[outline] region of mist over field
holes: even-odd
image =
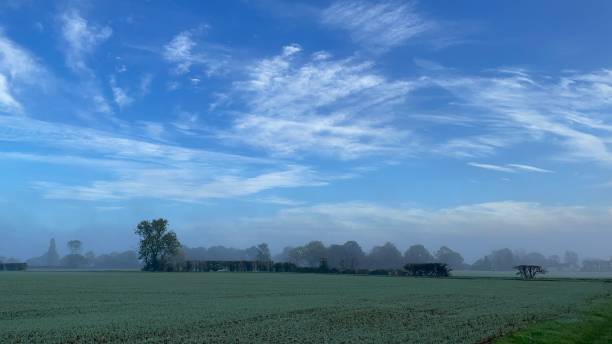
[[[448,246],[460,252],[468,262],[472,262],[493,250],[507,247],[515,250],[536,251],[548,256],[554,254],[561,255],[567,250],[576,251],[582,258],[600,258],[607,259],[611,256],[608,243],[612,239],[602,235],[597,236],[601,240],[577,240],[574,235],[560,235],[553,237],[546,233],[531,235],[527,241],[523,236],[482,234],[476,237],[470,237],[454,234],[420,234],[402,235],[406,231],[392,232],[388,236],[354,235],[349,236],[342,233],[317,232],[315,228],[305,228],[305,233],[288,237],[282,228],[275,230],[238,227],[245,234],[231,234],[235,227],[196,228],[190,231],[183,230],[171,221],[170,227],[178,233],[182,244],[191,247],[207,247],[219,245],[244,249],[262,242],[268,243],[273,253],[280,253],[284,247],[301,245],[312,240],[321,240],[326,244],[341,244],[350,240],[357,240],[365,251],[389,241],[394,242],[403,253],[410,245],[422,244],[432,251],[442,246]],[[138,220],[132,224],[127,224],[122,228],[108,228],[112,225],[99,224],[87,226],[87,229],[68,231],[48,230],[34,231],[24,234],[17,231],[6,233],[0,249],[0,256],[17,258],[23,260],[39,255],[47,250],[50,238],[55,238],[58,243],[58,252],[65,254],[69,253],[66,244],[69,240],[77,239],[82,241],[84,251],[92,251],[98,254],[116,251],[135,250],[139,239],[132,233]]]

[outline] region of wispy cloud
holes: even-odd
[[[201,60],[198,56],[194,56],[192,51],[196,44],[192,38],[192,33],[187,31],[180,33],[171,40],[168,44],[164,46],[164,58],[168,61],[176,64],[175,72],[178,74],[183,74],[189,71],[190,67],[197,62],[201,62]]]
[[[91,201],[135,199],[157,199],[169,201],[188,202],[197,202],[205,199],[218,198],[232,198],[246,196],[273,189],[326,185],[324,181],[318,179],[312,171],[299,166],[288,166],[283,170],[257,174],[253,176],[246,176],[239,174],[231,175],[210,175],[211,172],[202,174],[197,167],[184,165],[171,168],[157,168],[150,166],[142,166],[136,169],[113,171],[120,177],[115,180],[105,181],[101,180],[92,182],[85,185],[71,185],[49,182],[34,182],[33,186],[37,189],[43,191],[45,198]]]
[[[507,166],[520,170],[531,172],[548,173],[553,173],[553,171],[533,166],[529,165],[519,164],[508,164]]]
[[[209,27],[205,26],[200,26],[198,28],[181,32],[172,38],[163,48],[163,58],[174,65],[173,72],[179,75],[185,74],[191,71],[192,66],[196,65],[200,65],[205,68],[206,74],[211,75],[219,73],[226,64],[224,56],[216,51],[212,54],[211,51],[201,51],[198,47],[198,42],[194,39],[203,33]]]
[[[68,66],[82,78],[81,84],[79,88],[79,95],[88,100],[91,104],[91,111],[104,114],[112,114],[112,109],[98,81],[94,72],[88,65],[88,58],[93,55],[97,47],[106,41],[112,36],[113,30],[107,26],[99,26],[89,22],[75,9],[73,8],[66,11],[60,15],[60,20],[62,36],[66,44],[65,52],[66,62]],[[116,96],[117,91],[113,90]],[[119,95],[121,98],[121,91]]]
[[[512,164],[500,165],[471,162],[467,164],[474,167],[501,172],[513,173],[520,172],[526,172],[549,173],[553,173],[553,171],[533,166],[529,165],[519,164]]]
[[[249,68],[249,79],[236,84],[235,94],[246,104],[246,110],[235,119],[232,131],[219,133],[220,137],[262,148],[274,154],[289,156],[297,154],[310,154],[334,156],[346,159],[352,159],[374,154],[402,153],[409,154],[416,141],[408,129],[402,129],[391,125],[395,113],[394,108],[403,102],[408,94],[419,85],[413,82],[388,80],[374,71],[374,64],[370,62],[359,62],[352,59],[336,59],[313,57],[300,63],[301,46],[296,45],[285,46],[280,55],[259,61]]]
[[[6,78],[4,75],[0,74],[0,107],[3,112],[12,113],[22,113],[22,105],[14,98],[12,94]]]
[[[134,100],[132,97],[128,96],[124,89],[118,86],[116,80],[114,76],[113,75],[110,79],[110,85],[115,103],[121,108],[123,108],[131,104]]]
[[[436,24],[417,11],[415,3],[411,1],[405,2],[400,1],[384,2],[350,1],[338,1],[323,11],[322,16],[322,23],[348,31],[354,41],[376,50],[384,51],[401,44],[434,28]]]
[[[509,167],[502,166],[490,164],[484,164],[480,163],[470,162],[468,165],[479,168],[497,171],[501,172],[505,172],[512,173],[516,172],[515,170]]]
[[[45,83],[45,70],[30,53],[20,46],[4,35],[1,27],[0,29],[0,106],[4,112],[12,114],[19,114],[23,113],[23,105],[15,98],[20,91],[22,85],[43,86]]]
[[[612,165],[612,135],[609,129],[612,124],[604,114],[612,109],[612,71],[604,70],[583,74],[571,74],[557,79],[533,76],[523,70],[519,72],[505,70],[494,76],[433,78],[433,82],[450,91],[461,100],[462,111],[470,112],[485,124],[489,121],[492,125],[480,127],[481,130],[493,130],[498,133],[503,133],[503,129],[519,135],[512,134],[514,142],[539,141],[548,138],[555,138],[555,143],[563,148],[563,153],[557,155],[559,159],[577,161],[592,161]]]
[[[86,58],[93,53],[96,47],[110,38],[113,32],[111,28],[107,26],[98,26],[90,24],[85,18],[83,18],[77,10],[71,9],[61,15],[62,29],[62,35],[67,44],[66,57],[68,66],[76,70],[84,71],[88,69],[86,62]]]
[[[496,136],[496,131],[494,128],[491,133],[457,138],[449,138],[444,142],[433,145],[431,149],[432,152],[457,158],[477,158],[489,156],[496,154],[501,149],[510,146],[517,141],[517,137],[508,138],[505,133],[501,136]],[[450,118],[441,123],[442,125],[455,124],[455,118]],[[477,123],[477,121],[472,120],[471,123]],[[481,127],[484,124],[480,123]]]
[[[612,214],[608,208],[589,208],[578,206],[549,206],[537,203],[509,201],[502,201],[462,205],[448,208],[434,209],[435,210],[401,206],[387,207],[370,203],[357,202],[322,204],[306,207],[289,208],[281,212],[281,216],[297,218],[311,218],[315,217],[324,218],[339,225],[354,228],[380,228],[381,224],[393,228],[399,227],[426,230],[437,230],[445,232],[461,232],[465,234],[474,234],[465,231],[468,226],[474,226],[469,230],[480,232],[511,230],[513,234],[519,231],[554,231],[573,230],[577,224],[582,223],[587,229],[595,224],[603,225],[612,223]]]
[[[228,198],[251,195],[267,190],[311,186],[321,186],[327,183],[326,177],[305,166],[275,162],[266,160],[181,147],[168,144],[154,143],[140,139],[79,127],[49,123],[28,118],[0,116],[0,141],[22,142],[31,145],[60,148],[63,155],[45,155],[23,152],[4,152],[0,154],[5,159],[15,159],[39,163],[64,165],[68,167],[91,168],[109,175],[108,179],[73,181],[66,183],[41,180],[33,182],[32,186],[41,191],[46,198],[95,201],[146,198],[191,202],[212,198]]]
[[[267,197],[263,197],[255,199],[255,201],[259,202],[272,204],[286,206],[297,206],[302,205],[305,203],[303,202],[297,201],[290,199],[282,197],[274,196],[269,196]]]

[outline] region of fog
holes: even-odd
[[[385,226],[381,224],[367,228],[336,224],[327,222],[298,224],[294,221],[288,223],[268,221],[264,224],[234,223],[189,223],[169,218],[171,230],[176,232],[181,243],[188,247],[207,247],[219,245],[244,249],[263,242],[268,243],[273,254],[279,253],[287,246],[299,246],[313,240],[321,240],[325,245],[340,244],[350,240],[356,240],[367,253],[373,247],[391,241],[402,253],[413,244],[422,244],[432,252],[443,246],[447,246],[461,253],[468,264],[493,250],[503,248],[539,252],[547,256],[555,254],[561,255],[567,250],[575,251],[583,258],[610,258],[612,254],[612,234],[604,229],[583,229],[577,231],[545,229],[529,232],[518,230],[512,230],[464,231],[462,226],[450,232],[446,227],[436,232],[434,228],[412,227],[397,227],[397,224]],[[24,260],[40,255],[46,251],[51,237],[56,239],[58,252],[63,255],[68,252],[66,242],[77,239],[83,242],[83,252],[92,251],[97,254],[129,250],[137,250],[138,238],[134,233],[136,223],[147,218],[135,218],[131,221],[115,222],[110,219],[89,224],[77,224],[72,228],[51,223],[35,227],[26,223],[22,225],[6,222],[0,223],[0,256]]]

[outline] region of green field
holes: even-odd
[[[121,343],[425,343],[481,343],[535,324],[578,314],[612,293],[612,283],[600,280],[587,281],[581,280],[526,281],[490,278],[464,278],[444,279],[275,273],[163,273],[117,272],[0,272],[0,343]]]

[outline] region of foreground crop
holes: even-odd
[[[443,279],[301,274],[231,273],[51,272],[2,273],[0,282],[0,342],[49,343],[81,342],[180,343],[260,343],[360,343],[474,343],[520,329],[534,322],[573,312],[588,299],[605,295],[611,291],[612,284],[599,281],[525,281],[496,279]]]

